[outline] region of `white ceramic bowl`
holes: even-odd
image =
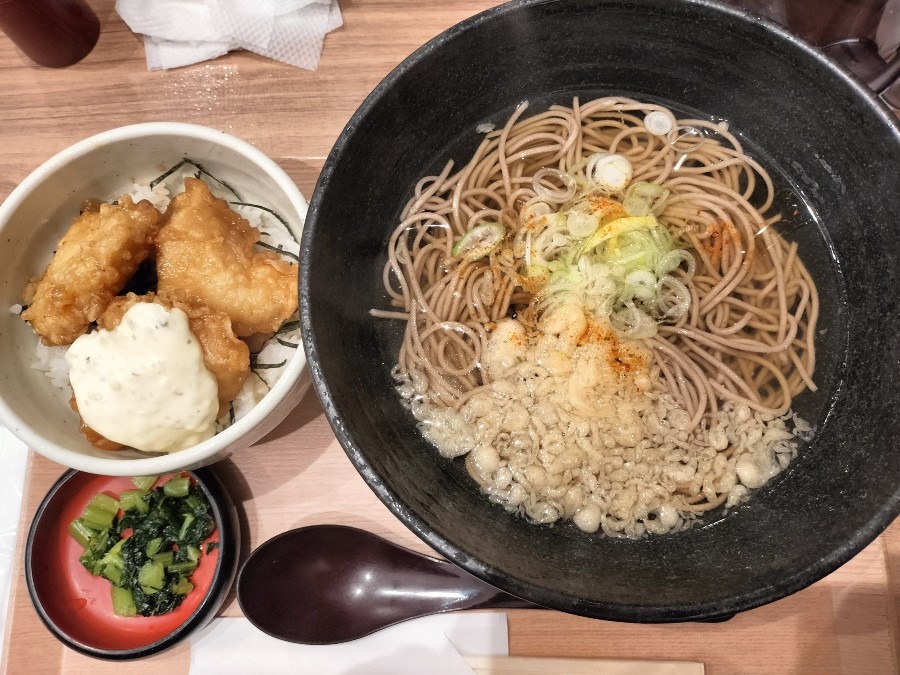
[[[6,309],[21,302],[27,280],[43,271],[57,244],[78,213],[84,198],[112,199],[128,192],[133,182],[146,183],[187,156],[199,163],[211,174],[238,189],[245,200],[270,206],[286,219],[299,238],[308,204],[290,177],[268,157],[244,141],[211,128],[181,123],[146,123],[118,128],[90,137],[57,154],[29,175],[0,207],[0,359],[0,422],[35,451],[67,467],[102,475],[152,475],[208,465],[256,442],[275,427],[297,404],[310,386],[304,352],[299,347],[272,389],[252,411],[225,430],[201,444],[167,455],[149,455],[132,449],[106,453],[91,446],[79,430],[79,417],[70,409],[67,402],[71,392],[60,390],[41,372],[33,368],[37,337],[27,323]]]

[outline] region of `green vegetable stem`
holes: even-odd
[[[136,489],[123,491],[118,500],[106,494],[95,494],[80,517],[69,523],[68,533],[84,548],[79,561],[92,575],[105,577],[112,584],[112,603],[115,614],[123,617],[160,615],[174,610],[195,587],[189,577],[197,569],[202,553],[201,544],[216,530],[210,506],[203,492],[186,476],[173,477],[161,486],[153,488],[159,477],[145,476],[131,479]],[[207,552],[215,549],[207,544]]]

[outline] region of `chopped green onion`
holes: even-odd
[[[500,223],[488,222],[474,227],[464,234],[452,249],[452,256],[462,255],[473,261],[479,260],[493,251],[501,244],[505,236],[505,229]]]
[[[637,217],[624,217],[614,220],[599,228],[589,237],[582,244],[579,254],[583,255],[589,252],[601,244],[625,233],[640,230],[649,230],[656,227],[658,223],[653,215]]]
[[[631,180],[633,173],[633,167],[630,161],[623,155],[605,152],[591,154],[586,161],[584,169],[585,177],[604,191],[615,192],[623,190]]]
[[[670,192],[659,184],[647,182],[637,182],[630,186],[626,192],[623,201],[623,207],[630,216],[645,216],[651,214],[658,215],[663,209]]]
[[[599,226],[599,219],[596,215],[576,210],[571,210],[567,217],[566,224],[569,231],[574,237],[581,238],[591,235]]]
[[[682,263],[687,263],[687,276],[693,276],[696,266],[696,262],[693,256],[687,250],[681,249],[675,249],[661,256],[658,261],[655,269],[657,276],[661,277],[672,272],[680,267]]]

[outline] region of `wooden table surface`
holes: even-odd
[[[443,0],[439,2],[372,0],[341,0],[345,26],[327,37],[320,67],[314,73],[290,67],[247,53],[235,53],[208,63],[167,72],[147,72],[142,42],[118,19],[112,0],[91,0],[103,22],[97,48],[79,65],[58,71],[33,66],[0,34],[0,200],[45,159],[79,139],[116,126],[145,121],[181,121],[210,125],[247,140],[278,162],[310,197],[325,157],[346,121],[368,92],[403,58],[450,25],[496,3],[483,0]],[[510,653],[514,655],[702,661],[710,675],[753,673],[897,673],[898,611],[900,596],[900,523],[896,523],[862,553],[826,579],[780,602],[742,614],[723,624],[633,625],[595,621],[551,611],[509,611]],[[262,442],[217,466],[240,506],[245,553],[285,529],[315,523],[343,523],[362,527],[424,553],[428,549],[379,502],[350,464],[331,431],[312,392],[286,421]],[[148,661],[115,664],[93,660],[63,648],[38,620],[17,569],[6,644],[5,672],[16,673],[188,672],[190,654],[187,643]],[[20,533],[25,531],[40,499],[64,468],[35,455],[31,457]],[[232,597],[222,609],[225,616],[241,615]]]

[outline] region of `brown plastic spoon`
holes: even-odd
[[[533,608],[537,606],[507,594],[479,580],[450,563],[405,549],[364,530],[339,525],[317,525],[292,530],[272,538],[254,551],[243,565],[237,581],[237,598],[244,615],[259,629],[277,638],[304,644],[329,644],[350,641],[412,618],[456,610],[499,608]]]

